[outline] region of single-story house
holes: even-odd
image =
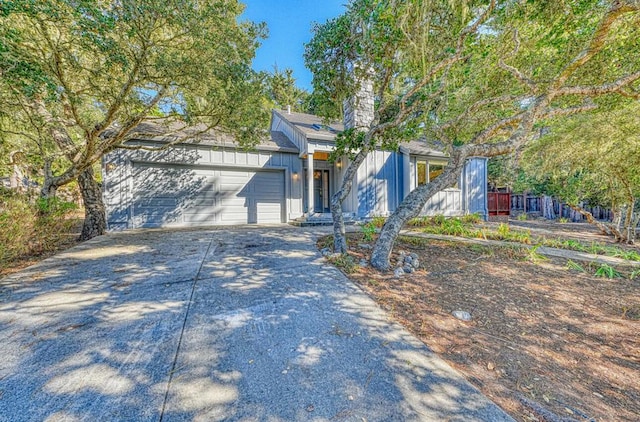
[[[227,136],[211,132],[195,136],[193,141],[186,141],[163,151],[119,149],[107,154],[103,161],[103,188],[109,230],[155,227],[177,227],[207,225],[227,225],[259,223],[282,223],[327,218],[330,211],[330,197],[339,185],[347,164],[347,157],[332,163],[328,160],[336,135],[344,128],[342,124],[325,125],[319,117],[307,114],[274,110],[272,114],[270,136],[251,150],[241,149]],[[428,183],[441,172],[448,158],[417,140],[402,145],[398,151],[375,150],[358,169],[351,194],[342,207],[348,218],[359,220],[391,214],[405,196],[419,184]],[[476,212],[487,218],[487,176],[486,159],[478,157],[468,160],[457,186],[440,192],[427,203],[423,210],[424,215],[442,214],[450,216]],[[146,135],[132,140],[131,144],[158,146],[171,141],[161,130],[150,124],[142,131]]]

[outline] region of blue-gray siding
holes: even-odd
[[[481,157],[475,157],[468,160],[463,173],[463,181],[462,185],[464,195],[466,199],[466,208],[468,213],[479,213],[484,219],[488,219],[487,198],[487,158]]]
[[[212,224],[234,224],[243,218],[229,219],[242,203],[249,222],[262,220],[254,214],[259,212],[269,221],[273,221],[274,207],[270,202],[282,201],[282,222],[302,216],[302,163],[297,154],[268,151],[246,151],[205,146],[181,145],[161,152],[118,150],[107,155],[104,160],[104,197],[107,208],[107,219],[110,230],[148,226]],[[217,200],[218,209],[224,196],[225,183],[235,184],[233,197],[225,200],[225,210],[207,208],[204,204]],[[270,191],[272,183],[277,183],[274,193]],[[272,199],[266,199],[271,194],[277,195]]]

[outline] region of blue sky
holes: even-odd
[[[304,44],[310,40],[312,23],[316,22],[323,23],[328,19],[339,16],[344,10],[344,5],[348,0],[240,0],[247,6],[242,17],[257,22],[265,22],[269,30],[269,36],[261,45],[254,60],[254,69],[272,71],[276,63],[279,69],[292,68],[298,86],[310,91],[312,75],[305,67],[303,58]]]

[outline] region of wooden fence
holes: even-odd
[[[555,198],[546,197],[547,203],[547,207],[545,209],[543,197],[524,194],[516,194],[500,192],[488,192],[488,210],[490,216],[516,216],[524,213],[529,215],[538,216],[542,216],[546,218],[556,218],[563,217],[575,222],[583,221],[585,218],[565,204]],[[596,206],[592,207],[584,204],[582,208],[591,213],[598,220],[612,221],[613,215],[612,210]],[[548,201],[552,201],[551,206]]]
[[[493,192],[489,192],[487,197],[488,203],[488,208],[489,216],[509,216],[511,212],[511,193]]]

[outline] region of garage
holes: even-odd
[[[285,209],[285,170],[271,170],[243,168],[230,168],[169,164],[133,162],[131,175],[133,198],[131,209],[131,220],[133,228],[139,228],[245,224],[260,223],[280,223],[284,221]]]

